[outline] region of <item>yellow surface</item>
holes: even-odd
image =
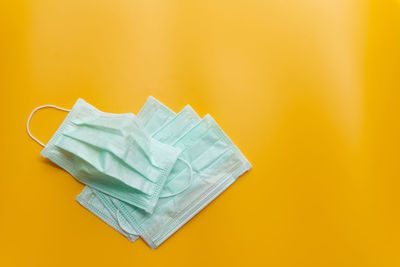
[[[0,266],[305,266],[400,266],[400,145],[400,1],[305,0],[285,1],[272,0],[239,1],[109,0],[90,1],[75,0],[39,1],[1,1],[0,6],[1,169],[0,191]],[[39,156],[41,148],[26,135],[25,128],[27,116],[36,105],[53,104],[70,108],[79,96],[105,112],[137,112],[150,94],[156,97],[177,112],[189,102],[201,116],[210,113],[249,159],[255,167],[154,252],[141,239],[133,244],[84,209],[74,199],[84,187],[64,171],[50,164]],[[32,120],[32,131],[40,140],[47,141],[65,116],[63,112],[45,109]]]

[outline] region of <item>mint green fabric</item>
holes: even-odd
[[[217,124],[210,115],[206,115],[201,121],[182,137],[175,141],[173,145],[182,150],[181,157],[190,163],[194,173],[192,185],[185,191],[181,194],[168,198],[160,198],[154,211],[153,214],[146,213],[127,203],[112,198],[112,200],[119,211],[117,219],[122,221],[122,217],[127,220],[139,235],[148,243],[151,248],[155,248],[163,242],[220,194],[235,181],[238,177],[251,168],[251,165],[244,156]],[[176,180],[182,180],[186,175],[183,166],[179,166],[177,161],[169,177],[170,183]],[[102,194],[101,197],[108,197]]]
[[[134,242],[133,236],[139,235],[153,248],[157,247],[232,184],[240,176],[251,168],[250,163],[217,124],[209,114],[202,119],[196,118],[187,125],[186,114],[195,113],[190,107],[186,107],[176,117],[172,116],[164,120],[159,119],[165,115],[154,115],[159,112],[151,112],[154,116],[150,115],[145,116],[146,120],[155,122],[145,125],[152,125],[146,129],[152,137],[167,144],[171,144],[182,150],[180,157],[190,163],[193,170],[193,180],[191,186],[185,191],[175,196],[160,198],[152,215],[132,205],[114,198],[97,190],[92,191],[97,196],[96,203],[101,203],[107,214],[98,216]],[[188,175],[186,166],[177,160],[162,190],[161,196],[176,192],[186,184]],[[144,106],[137,116],[147,114]],[[77,201],[82,201],[81,195],[87,193],[88,187],[78,197]],[[92,207],[88,207],[92,212],[96,214],[96,210]],[[157,119],[162,126],[157,128]],[[89,198],[85,198],[86,203]]]
[[[89,186],[86,186],[78,196],[76,199],[82,206],[86,208],[110,226],[128,238],[133,242],[139,237],[135,230],[126,223],[121,220],[117,221],[117,210],[110,198],[103,200],[95,195],[101,193],[97,190],[93,189]],[[176,116],[174,112],[152,96],[151,95],[138,113],[137,118],[142,124],[146,132],[151,135],[155,133],[170,120]],[[123,230],[124,229],[128,229],[129,233]],[[119,227],[121,223],[123,227]]]
[[[180,149],[162,143],[150,137],[135,115],[131,114],[114,114],[101,112],[81,99],[79,99],[44,149],[42,150],[41,155],[48,158],[67,171],[78,180],[98,190],[139,208],[151,214],[154,209],[166,180],[180,153]]]
[[[145,104],[140,110],[137,115],[138,119],[143,126],[146,132],[150,135],[154,133],[163,126],[170,120],[175,117],[176,114],[170,109],[158,100],[151,96],[149,96]]]
[[[164,126],[157,130],[154,130],[153,137],[168,143],[173,143],[186,133],[189,130],[200,121],[200,118],[194,110],[190,106],[186,106],[182,111],[175,116],[175,118],[169,120]],[[120,233],[124,234],[128,233],[135,234],[135,231],[132,231],[132,227],[124,223],[120,223],[126,219],[118,215],[118,210],[115,205],[120,201],[98,191],[94,191],[108,211],[110,211],[114,219],[116,220],[119,227],[117,229]],[[167,182],[166,182],[160,197],[182,191],[182,190],[188,184],[190,175],[186,166],[178,160],[173,168],[178,168],[183,169],[183,175],[178,179],[171,180],[167,178]],[[109,218],[103,218],[106,222]]]

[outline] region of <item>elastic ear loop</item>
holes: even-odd
[[[185,160],[181,158],[176,159],[179,160],[186,164],[189,168],[190,172],[190,180],[188,184],[181,190],[175,193],[169,195],[161,196],[159,197],[161,198],[165,198],[177,195],[182,193],[188,189],[191,186],[193,178],[193,171],[191,166],[190,163]],[[121,229],[126,232],[133,235],[137,235],[137,233],[133,233],[128,230],[121,224],[119,216],[120,216],[120,211],[118,207],[117,208],[117,215],[116,213],[117,222]]]
[[[36,108],[32,111],[28,118],[26,127],[28,135],[35,141],[42,146],[45,147],[45,145],[32,135],[29,128],[30,121],[33,115],[39,110],[45,108],[52,108],[68,112],[71,110],[63,108],[52,105],[44,105]]]
[[[131,235],[138,235],[138,233],[135,233],[128,230],[121,224],[120,219],[120,212],[118,208],[117,207],[116,219],[117,217],[117,222],[120,228],[125,232]]]
[[[165,198],[174,196],[182,193],[188,189],[191,186],[193,178],[193,171],[191,166],[190,163],[185,160],[181,158],[176,159],[181,161],[189,167],[190,173],[190,178],[189,182],[184,188],[177,192],[167,195],[160,196],[160,198]]]

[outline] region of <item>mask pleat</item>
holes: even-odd
[[[108,194],[140,208],[150,213],[153,211],[168,175],[179,156],[180,150],[172,146],[161,143],[151,138],[134,114],[114,114],[101,112],[84,101],[79,99],[41,153],[44,156],[48,158],[69,172],[78,180]]]
[[[209,116],[205,116],[201,121],[183,136],[174,143],[174,146],[181,149],[184,151],[191,147],[194,143],[198,142],[198,140],[202,138],[203,135],[207,134],[207,132],[211,126],[211,121]]]
[[[173,223],[188,209],[193,206],[194,203],[208,192],[214,188],[220,183],[226,179],[223,178],[227,177],[234,172],[233,167],[238,166],[242,163],[239,158],[235,156],[233,149],[228,150],[215,162],[213,167],[199,173],[196,173],[194,177],[192,186],[182,194],[176,196],[173,200],[168,202],[163,205],[158,204],[155,212],[151,215],[140,213],[142,222],[141,228],[145,229],[151,239],[155,240],[168,230],[168,227],[173,227]],[[135,218],[138,213],[134,212],[133,215]]]
[[[206,151],[196,158],[196,160],[192,163],[192,167],[195,172],[200,172],[204,169],[208,167],[220,156],[228,149],[230,148],[229,144],[228,144],[223,140],[220,139],[217,141],[209,147]]]
[[[201,120],[190,106],[185,107],[179,114],[174,117],[174,113],[155,99],[150,96],[145,105],[139,113],[134,124],[128,122],[136,117],[132,114],[124,114],[116,119],[111,119],[83,112],[74,122],[77,127],[90,127],[94,129],[93,135],[80,133],[74,134],[67,131],[63,138],[77,138],[73,141],[82,142],[87,146],[100,151],[98,159],[85,166],[85,160],[78,160],[82,170],[99,165],[102,171],[106,169],[116,176],[125,177],[124,171],[120,172],[121,166],[125,166],[129,171],[139,174],[144,181],[150,176],[163,168],[166,153],[156,153],[164,150],[163,146],[169,144],[181,150],[180,159],[190,164],[190,168],[181,161],[176,161],[166,180],[160,195],[171,195],[182,190],[189,184],[188,189],[177,195],[159,199],[152,214],[148,213],[144,210],[97,190],[92,190],[97,199],[89,200],[94,210],[102,208],[108,211],[103,213],[105,222],[115,225],[115,221],[119,214],[117,230],[124,234],[124,229],[135,229],[151,247],[155,248],[210,202],[233,182],[236,178],[252,166],[212,118],[208,114]],[[99,139],[96,131],[101,130],[104,135]],[[140,127],[145,130],[135,132]],[[141,167],[147,163],[146,169]],[[193,171],[191,177],[189,170]]]
[[[80,141],[112,154],[131,168],[145,179],[155,182],[154,180],[151,180],[159,170],[159,168],[151,164],[151,160],[146,156],[152,152],[144,153],[134,140],[127,141],[124,137],[111,134],[103,134],[99,136],[97,131],[90,127],[80,126],[78,127],[64,132],[63,135]],[[119,165],[118,161],[113,161]],[[94,159],[94,156],[90,157]]]
[[[138,111],[137,117],[140,122],[144,127],[145,131],[150,135],[152,135],[160,128],[171,119],[175,116],[175,113],[166,106],[156,99],[150,96],[147,100],[145,104],[139,112]]]
[[[202,154],[209,149],[217,142],[219,141],[220,137],[216,132],[211,129],[205,134],[202,137],[188,149],[184,151],[181,155],[184,159],[190,161],[188,162],[192,162],[195,160]]]
[[[170,117],[168,113],[167,113],[163,110],[160,109],[156,111],[153,117],[149,120],[145,126],[145,128],[146,132],[150,134],[157,130],[160,126],[160,121],[165,122],[167,121],[169,117]]]
[[[172,144],[178,140],[181,136],[195,125],[200,119],[194,110],[189,106],[187,106],[173,119],[158,130],[152,137],[157,140],[163,143],[168,144]]]
[[[207,173],[207,168],[220,170],[218,164],[228,157],[226,155],[231,154],[232,146],[224,140],[221,140],[207,149],[191,163],[193,170],[198,169],[194,173],[193,181],[191,187],[187,190],[191,192],[191,188],[196,188],[196,183],[202,183],[197,180],[202,178],[203,173]],[[171,191],[178,191],[187,179],[187,173],[183,169],[178,173],[177,173],[172,181],[165,186]],[[168,199],[165,201],[160,200],[157,206],[157,209],[161,208],[166,205],[171,205],[168,201],[173,201],[173,199]],[[185,191],[185,195],[189,195]],[[175,199],[179,199],[178,195]],[[193,193],[190,197],[194,196]]]
[[[121,164],[112,154],[107,151],[99,149],[95,147],[87,145],[77,140],[65,136],[65,137],[59,139],[56,146],[73,154],[82,160],[73,160],[75,169],[78,174],[81,173],[88,175],[94,172],[92,169],[96,169],[96,176],[91,179],[99,179],[104,174],[116,180],[118,180],[146,194],[151,194],[155,189],[156,184],[148,183],[146,182],[141,174],[133,170],[125,164]],[[118,168],[114,167],[118,164]]]
[[[178,147],[181,140],[184,144],[180,145],[187,148],[182,154],[184,158],[189,160],[194,170],[194,175],[192,185],[184,192],[170,199],[160,199],[153,214],[152,215],[146,214],[137,210],[133,210],[131,214],[137,223],[139,228],[146,232],[145,238],[150,243],[162,238],[170,228],[176,227],[175,222],[202,197],[224,182],[228,179],[235,179],[233,177],[239,168],[245,166],[242,155],[219,128],[217,124],[211,120],[207,121],[203,121],[177,142]],[[176,181],[183,180],[184,171],[180,171],[170,183],[172,185]],[[191,133],[201,139],[194,142]],[[176,186],[180,186],[183,184],[177,182]]]

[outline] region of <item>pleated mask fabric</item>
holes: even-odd
[[[173,143],[175,142],[201,120],[200,118],[194,110],[190,106],[186,106],[181,112],[176,115],[176,117],[170,120],[162,127],[153,133],[153,138],[169,143]],[[159,199],[176,195],[184,192],[191,184],[190,175],[185,165],[178,160],[172,169],[178,168],[183,171],[181,176],[177,179],[167,178],[167,180]],[[132,228],[125,218],[119,215],[118,207],[121,201],[101,192],[97,191],[95,193],[100,200],[109,211],[117,222],[118,226],[117,230],[125,235],[129,234],[138,235],[134,229],[132,232]]]
[[[176,116],[175,112],[174,112],[161,102],[155,98],[151,96],[149,96],[145,104],[140,110],[137,115],[138,120],[140,121],[143,126],[145,130],[150,136],[164,125],[170,120]]]
[[[165,182],[181,151],[178,149],[160,142],[150,137],[146,132],[143,126],[134,114],[116,114],[101,112],[81,99],[79,99],[49,142],[42,151],[41,155],[49,159],[67,171],[79,181],[107,194],[139,208],[149,213],[153,211]]]
[[[77,196],[76,200],[84,207],[90,211],[99,218],[133,242],[139,237],[133,228],[123,220],[117,220],[116,217],[117,210],[114,204],[109,198],[105,199],[100,199],[96,194],[102,194],[101,192],[88,186],[85,186],[81,193]],[[137,115],[138,120],[141,122],[146,132],[150,135],[154,133],[170,120],[176,116],[175,113],[162,103],[150,95],[146,102]],[[129,232],[122,230],[127,228]]]
[[[210,115],[206,115],[202,120],[182,137],[175,141],[174,146],[182,150],[181,156],[191,164],[193,172],[193,180],[191,186],[185,191],[180,194],[167,198],[160,198],[154,211],[153,214],[146,213],[127,203],[119,201],[113,201],[119,211],[117,219],[123,218],[128,221],[135,230],[148,244],[153,249],[157,247],[181,227],[233,183],[240,176],[252,167],[250,163],[218,125]],[[184,179],[185,173],[183,167],[176,164],[171,172],[169,179],[171,181]]]
[[[102,112],[79,98],[71,110],[49,105],[42,106],[35,109],[28,118],[27,129],[29,136],[44,147],[41,154],[63,168],[78,180],[87,185],[76,199],[79,203],[130,240],[135,241],[140,235],[151,248],[156,248],[231,185],[245,172],[252,168],[249,162],[209,114],[201,119],[189,105],[177,114],[154,98],[150,96],[136,117],[133,113],[115,114]],[[46,146],[30,133],[29,122],[33,114],[38,110],[46,107],[50,107],[70,112]]]

